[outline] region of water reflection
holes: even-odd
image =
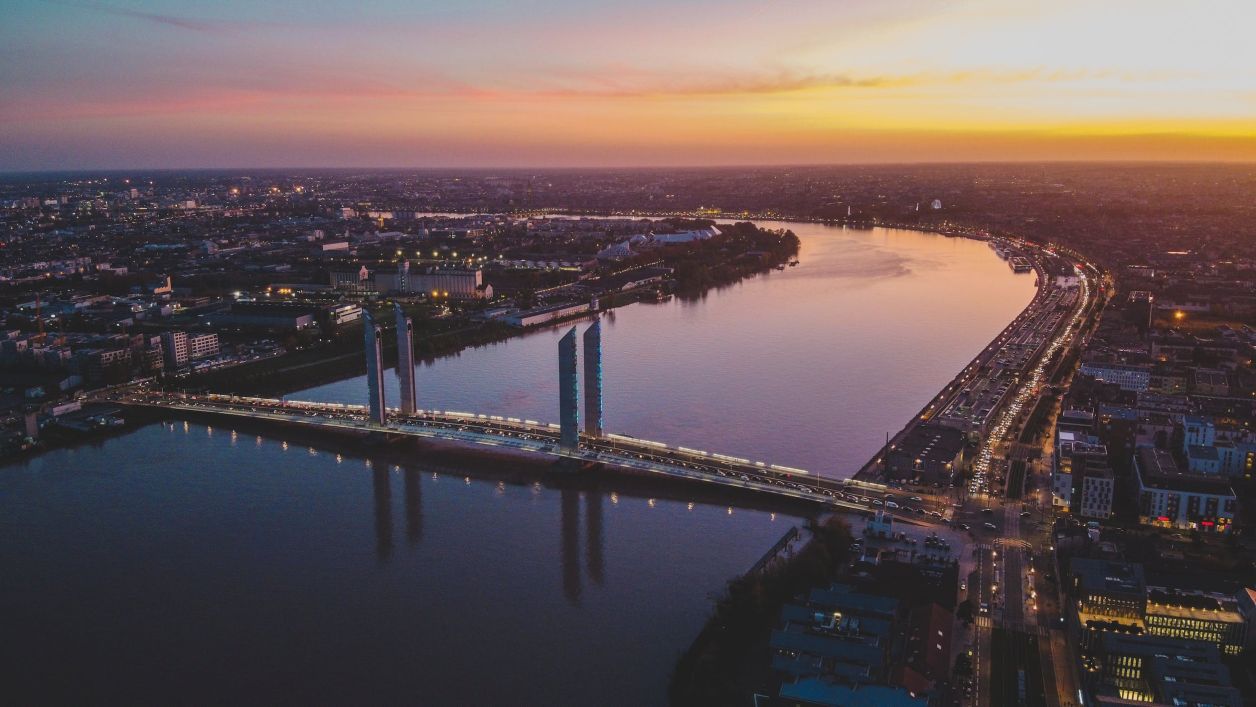
[[[810,224],[764,223],[765,227],[790,227],[803,241],[802,265],[708,292],[705,299],[674,298],[662,304],[637,303],[613,310],[603,325],[605,416],[614,432],[809,469],[841,477],[849,475],[878,451],[886,430],[895,430],[972,359],[974,352],[1005,326],[1034,295],[1033,279],[1015,275],[984,243],[887,229],[856,231]],[[543,329],[509,340],[425,363],[425,399],[434,407],[549,421],[554,417],[553,329]],[[301,399],[364,403],[366,378],[355,377],[297,393]],[[667,366],[657,365],[658,341],[667,341]],[[398,390],[394,373],[385,379],[391,397]],[[832,403],[849,400],[858,414]],[[789,424],[767,425],[763,420],[782,420]]]
[[[578,605],[582,592],[579,551],[579,492],[573,489],[563,489],[560,493],[561,537],[561,552],[564,595],[570,603]]]
[[[404,472],[404,498],[406,518],[406,536],[409,543],[414,546],[421,541],[423,530],[422,505],[422,491],[418,470],[408,467]]]
[[[372,470],[373,478],[374,505],[377,547],[377,555],[381,561],[385,561],[390,557],[393,546],[393,530],[391,500],[391,486],[389,472],[384,464]]]
[[[586,559],[588,566],[588,576],[595,585],[603,585],[603,560],[604,546],[602,524],[602,495],[598,492],[592,491],[585,494],[586,528],[587,535],[586,554]]]

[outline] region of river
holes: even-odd
[[[0,597],[7,623],[1,655],[10,695],[35,690],[47,700],[172,701],[194,695],[205,701],[415,702],[423,704],[659,704],[675,657],[697,633],[724,582],[752,565],[798,519],[720,506],[481,481],[425,468],[421,459],[400,466],[215,427],[180,423],[151,425],[101,444],[52,452],[0,471]],[[762,223],[792,229],[802,238],[801,265],[762,275],[691,300],[633,304],[602,316],[607,430],[842,476],[851,474],[1030,301],[1033,276],[1015,275],[982,243],[908,231]],[[556,327],[419,365],[420,406],[557,420],[556,341],[566,327]],[[363,403],[365,386],[360,376],[293,394],[291,398]]]

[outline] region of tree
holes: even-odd
[[[973,605],[971,599],[967,599],[957,607],[956,616],[967,625],[971,625],[974,619],[974,614]]]

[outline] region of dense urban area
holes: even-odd
[[[860,229],[887,225],[982,240],[1012,269],[1036,277],[1037,293],[1027,308],[977,356],[862,468],[840,481],[804,478],[787,469],[584,431],[584,436],[503,419],[464,422],[408,409],[393,422],[442,434],[489,435],[595,462],[713,480],[806,503],[813,518],[727,586],[706,626],[676,664],[669,691],[674,704],[899,706],[948,705],[1244,705],[1256,699],[1256,577],[1251,510],[1256,502],[1256,369],[1256,169],[1246,165],[995,165],[517,172],[229,171],[11,175],[0,177],[0,454],[14,460],[132,429],[165,403],[279,417],[293,412],[275,398],[315,382],[359,375],[373,364],[363,353],[364,321],[382,323],[373,371],[395,354],[430,358],[636,302],[689,297],[798,262],[800,241],[790,232],[756,226],[764,220],[820,221]],[[381,426],[390,420],[381,400],[377,417],[354,413],[354,424]],[[393,320],[414,327],[400,337]]]

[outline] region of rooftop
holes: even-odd
[[[1075,558],[1070,562],[1070,571],[1077,581],[1079,589],[1084,592],[1099,591],[1110,593],[1137,594],[1141,599],[1146,590],[1143,568],[1141,564],[1120,562],[1099,559]]]
[[[896,598],[859,593],[847,586],[838,584],[828,589],[812,589],[809,599],[811,604],[844,611],[861,612],[889,617],[893,617],[897,612],[899,602]]]
[[[900,452],[926,462],[938,462],[943,463],[952,462],[965,446],[966,436],[962,430],[930,424],[926,424],[914,428],[902,442],[899,448]]]
[[[1180,470],[1172,455],[1168,451],[1154,448],[1142,448],[1137,451],[1135,469],[1143,487],[1206,494],[1233,496],[1233,491],[1228,480],[1214,475],[1194,473]]]
[[[874,685],[852,686],[829,682],[816,678],[807,678],[794,683],[782,685],[779,693],[781,697],[799,700],[818,705],[840,705],[844,707],[922,707],[927,704],[926,699],[913,696],[908,691],[901,688]]]

